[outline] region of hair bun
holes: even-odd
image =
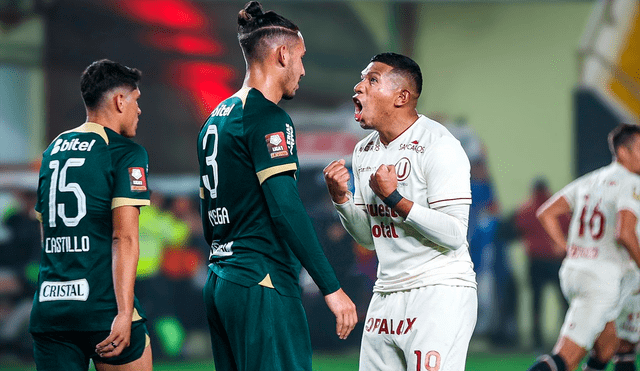
[[[255,1],[251,1],[245,5],[244,9],[240,10],[238,17],[238,23],[241,27],[253,21],[253,19],[263,14],[262,6],[259,2]]]

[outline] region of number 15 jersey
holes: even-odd
[[[629,210],[637,216],[640,210],[640,176],[632,173],[616,162],[582,176],[568,185],[559,192],[566,200],[573,210],[572,218],[567,243],[567,255],[562,266],[590,271],[607,279],[617,277],[624,271],[634,266],[626,249],[616,243],[616,224],[618,211]]]
[[[86,123],[79,127],[59,135],[44,152],[39,175],[36,210],[43,227],[43,243],[38,284],[31,315],[30,332],[66,331],[109,331],[114,317],[118,313],[112,277],[112,209],[128,205],[135,206],[150,205],[147,183],[148,155],[143,147],[109,129],[94,123]],[[136,298],[133,321],[138,320],[144,316]]]

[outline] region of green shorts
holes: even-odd
[[[132,322],[130,345],[117,357],[101,358],[95,352],[95,346],[109,336],[110,331],[85,332],[77,331],[32,333],[34,341],[34,357],[37,371],[57,371],[61,370],[70,371],[86,371],[89,367],[89,358],[93,359],[95,363],[104,363],[114,365],[120,365],[132,362],[140,358],[149,342],[149,336],[145,321]]]
[[[227,371],[250,371],[254,370],[269,371],[311,371],[311,359],[312,353],[307,319],[300,299],[281,295],[274,289],[257,285],[245,287],[221,278],[210,271],[203,293],[211,335],[214,361],[216,370]]]

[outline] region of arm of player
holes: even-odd
[[[616,230],[616,242],[624,247],[628,250],[629,254],[639,268],[640,266],[640,245],[636,231],[637,217],[633,212],[627,209],[623,209],[617,213]]]
[[[112,212],[113,224],[112,251],[112,271],[114,288],[118,312],[112,323],[110,335],[96,346],[96,353],[105,358],[117,356],[130,344],[130,336],[134,304],[134,288],[139,252],[139,207],[126,205],[115,208]]]
[[[334,205],[340,218],[342,224],[355,241],[362,246],[373,251],[374,247],[373,239],[370,228],[368,216],[364,208],[355,205],[348,189],[348,182],[350,178],[349,172],[345,166],[345,159],[331,162],[323,171],[326,184]]]
[[[356,307],[348,296],[342,290],[333,270],[324,253],[313,228],[311,221],[302,204],[294,178],[289,173],[281,173],[268,178],[261,184],[269,209],[270,214],[280,238],[286,241],[288,245],[314,280],[325,297],[327,304],[336,317],[337,334],[342,339],[346,339],[357,323]]]
[[[405,220],[405,223],[415,228],[421,234],[438,245],[452,250],[456,250],[465,244],[468,225],[468,218],[470,206],[465,204],[453,205],[446,206],[438,209],[431,209],[415,203],[414,202]]]
[[[208,213],[205,199],[206,200],[204,192],[206,192],[205,188],[201,186],[200,191],[200,213],[202,221],[203,230],[203,234],[206,242],[207,242],[208,246],[211,246],[213,239],[213,225],[209,221],[208,217],[204,217]]]
[[[455,250],[464,245],[466,238],[469,209],[469,205],[449,205],[435,210],[418,204],[406,198],[402,198],[392,209],[405,219],[405,223],[413,227],[421,234],[439,246]],[[376,195],[383,201],[397,189],[397,177],[394,165],[381,165],[370,178],[369,185]]]
[[[554,243],[554,249],[557,255],[561,256],[565,254],[567,249],[566,242],[566,237],[562,229],[562,226],[559,219],[561,215],[571,212],[571,207],[564,196],[556,194],[542,205],[537,211],[536,215],[543,227]]]

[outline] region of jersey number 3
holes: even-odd
[[[56,213],[67,227],[74,227],[78,225],[80,221],[86,214],[86,197],[78,183],[67,183],[67,170],[71,167],[80,167],[85,163],[85,158],[69,158],[60,169],[60,160],[54,160],[49,163],[49,168],[53,170],[50,182],[48,212],[49,210],[49,227],[56,227]],[[74,217],[66,217],[65,204],[62,203],[56,204],[56,200],[57,192],[71,192],[77,197],[77,210],[78,214]]]
[[[204,187],[209,191],[210,196],[211,200],[217,198],[218,174],[218,168],[216,160],[217,153],[218,147],[218,135],[217,126],[213,125],[209,125],[202,141],[203,150],[207,150],[208,138],[211,134],[213,137],[213,150],[211,155],[205,157],[205,161],[207,166],[211,166],[212,170],[212,182],[208,175],[203,175],[202,179]]]

